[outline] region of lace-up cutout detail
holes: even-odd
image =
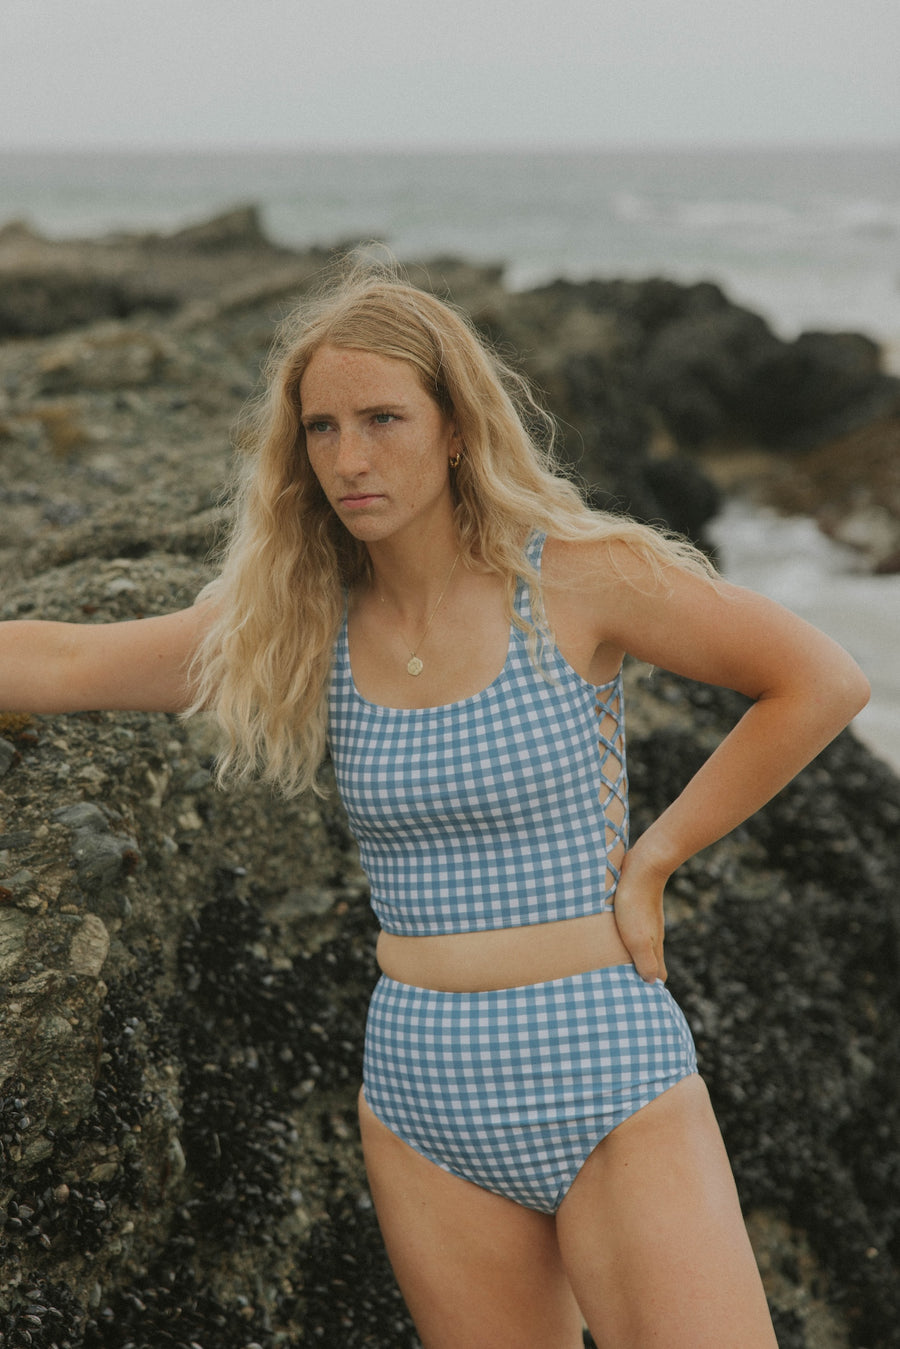
[[[606,891],[614,891],[620,876],[622,861],[627,850],[629,817],[624,725],[624,705],[621,684],[618,680],[605,702],[598,691],[596,713],[598,718],[599,772],[601,787],[599,798],[605,822],[606,860]]]

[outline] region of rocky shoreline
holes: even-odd
[[[149,714],[30,718],[0,714],[0,1346],[72,1349],[263,1349],[305,1343],[397,1349],[417,1343],[385,1265],[359,1159],[353,1113],[375,933],[355,852],[335,799],[281,802],[258,786],[224,796],[210,786],[211,729]],[[682,869],[670,894],[671,987],[689,1015],[733,1160],[784,1349],[876,1349],[900,1343],[900,1088],[897,1084],[900,782],[848,732],[750,824]],[[163,612],[188,602],[211,573],[236,416],[254,389],[275,322],[328,262],[329,249],[299,254],[269,245],[250,207],[178,235],[53,243],[18,223],[0,233],[0,615],[103,621]],[[712,285],[597,281],[509,293],[501,271],[438,258],[410,270],[465,306],[494,339],[517,352],[563,422],[563,455],[576,464],[597,504],[620,506],[703,539],[704,526],[734,483],[808,514],[861,550],[874,569],[898,567],[900,382],[883,373],[876,347],[863,336],[810,334],[786,344]],[[636,828],[649,820],[738,715],[740,699],[637,668],[629,669],[629,747]]]

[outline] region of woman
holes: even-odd
[[[521,380],[501,365],[452,308],[386,274],[353,274],[288,323],[270,368],[223,571],[188,611],[100,628],[23,621],[0,627],[0,706],[39,712],[105,708],[216,712],[228,740],[219,766],[223,780],[257,771],[285,792],[312,786],[327,744],[371,884],[382,976],[370,1006],[360,1120],[367,1171],[389,1255],[426,1349],[575,1349],[585,1320],[601,1348],[774,1346],[774,1335],[722,1143],[696,1064],[689,1029],[664,986],[663,893],[668,876],[686,859],[736,826],[788,782],[864,705],[868,686],[854,662],[829,639],[772,603],[722,582],[690,547],[623,519],[590,512],[535,442],[550,427]],[[680,795],[629,850],[621,666],[624,654],[745,693],[753,704]]]

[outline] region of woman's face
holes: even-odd
[[[330,505],[350,533],[364,542],[379,542],[407,532],[427,539],[429,530],[446,523],[453,511],[448,462],[460,445],[453,423],[424,389],[412,364],[363,350],[326,346],[319,347],[307,366],[300,383],[302,416],[309,462]]]

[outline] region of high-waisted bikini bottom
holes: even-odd
[[[646,984],[631,965],[618,965],[537,984],[473,993],[442,992],[404,984],[382,976],[373,993],[367,1024],[364,1069],[364,1098],[377,1117],[410,1146],[445,1170],[534,1209],[554,1214],[591,1151],[611,1130],[687,1075],[697,1071],[694,1043],[685,1018],[662,982]]]

